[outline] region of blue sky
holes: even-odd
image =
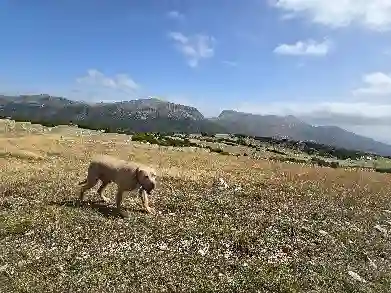
[[[127,100],[149,96],[156,96],[167,100],[196,106],[207,116],[218,115],[223,108],[263,114],[293,114],[315,120],[320,117],[328,122],[385,141],[391,142],[386,129],[391,123],[391,1],[377,0],[348,0],[344,1],[324,0],[197,0],[114,0],[20,1],[2,0],[0,4],[0,32],[2,39],[0,50],[0,92],[5,93],[45,93],[90,101],[108,101]]]

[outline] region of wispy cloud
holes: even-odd
[[[237,62],[226,60],[222,61],[223,64],[230,67],[236,67],[238,66]]]
[[[108,88],[121,91],[130,93],[136,91],[140,87],[135,81],[126,74],[117,74],[113,77],[107,76],[101,72],[95,69],[89,69],[86,75],[82,77],[76,79],[77,83],[87,85],[98,87]]]
[[[210,58],[214,56],[215,38],[207,35],[199,34],[192,36],[187,36],[179,32],[170,32],[168,35],[175,43],[177,49],[184,55],[187,60],[188,65],[191,67],[197,67],[200,61],[201,60]]]
[[[388,48],[384,50],[383,53],[384,55],[391,56],[391,49]]]
[[[287,13],[287,18],[302,17],[306,18],[313,22],[335,28],[342,27],[346,27],[353,24],[357,24],[368,29],[380,31],[391,29],[391,1],[385,0],[346,0],[342,1],[322,0],[315,0],[311,1],[307,0],[272,0],[271,2],[273,6]]]
[[[354,90],[353,89],[353,94],[356,95],[365,95],[376,96],[391,95],[391,74],[387,74],[382,72],[375,72],[364,75],[362,79],[365,85],[364,87],[358,88]]]
[[[293,44],[280,44],[274,49],[274,53],[284,55],[292,55],[296,56],[300,55],[313,56],[325,56],[330,52],[332,43],[328,40],[324,40],[323,42],[318,42],[314,40],[308,40],[306,41],[298,41]]]
[[[327,113],[331,113],[337,115],[348,116],[365,117],[369,119],[378,119],[387,117],[391,118],[391,104],[383,104],[367,102],[352,102],[342,98],[338,101],[334,98],[333,100],[321,102],[313,102],[309,100],[297,102],[282,101],[266,103],[257,103],[257,105],[249,103],[245,103],[237,107],[237,110],[245,112],[261,114],[286,115],[290,114],[299,116],[306,115],[319,115]],[[391,125],[391,120],[388,121]]]
[[[167,12],[167,17],[173,19],[179,20],[183,20],[185,19],[185,15],[179,12],[179,11],[174,10]]]

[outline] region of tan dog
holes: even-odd
[[[110,200],[102,195],[103,190],[109,183],[113,182],[117,184],[116,205],[119,210],[120,208],[124,191],[132,191],[138,188],[139,189],[138,193],[142,201],[143,206],[148,213],[152,213],[153,209],[149,207],[148,197],[154,189],[156,184],[156,171],[152,168],[131,162],[126,161],[113,157],[105,155],[100,155],[93,158],[89,165],[87,178],[78,184],[82,186],[80,192],[80,201],[84,201],[84,192],[93,187],[97,184],[98,180],[103,181],[97,192],[102,199],[106,202]]]

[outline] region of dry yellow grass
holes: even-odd
[[[0,288],[0,292],[162,292],[166,291],[207,292],[391,292],[390,230],[391,224],[391,175],[339,169],[320,168],[284,163],[272,163],[266,160],[254,160],[248,157],[225,156],[200,150],[182,150],[130,142],[127,136],[111,134],[94,134],[87,136],[77,136],[77,130],[65,129],[32,134],[19,130],[16,135],[9,131],[0,137]],[[76,208],[77,182],[84,178],[90,157],[97,153],[114,155],[124,159],[134,159],[157,168],[159,172],[159,183],[153,202],[158,214],[154,216],[140,212],[137,197],[124,196],[124,204],[129,210],[129,219],[121,219],[111,207],[99,203],[93,192],[89,192],[90,203]],[[223,178],[231,187],[221,190],[211,186],[216,178]],[[114,199],[113,186],[104,191],[109,198]],[[356,273],[366,281],[356,280],[349,271]]]

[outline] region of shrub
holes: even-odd
[[[152,144],[159,144],[159,142],[157,138],[152,134],[146,133],[137,133],[133,135],[131,139],[133,141],[148,142]]]
[[[176,139],[169,137],[165,137],[165,136],[161,134],[141,133],[137,133],[132,136],[132,141],[146,142],[163,146],[184,147],[199,147],[197,143],[195,143],[191,142],[188,138],[180,139]]]
[[[333,161],[335,162],[330,162],[330,167],[333,168],[339,168],[340,167],[339,162],[337,162]]]
[[[319,166],[335,168],[337,168],[339,167],[339,163],[337,162],[329,162],[319,158],[313,157],[312,157],[310,161],[310,162]]]
[[[391,173],[391,168],[375,168],[375,171],[381,173]]]
[[[273,153],[282,155],[286,155],[286,153],[284,153],[284,152],[273,149],[266,148],[268,149],[265,150]]]
[[[286,162],[301,163],[307,163],[307,160],[303,159],[301,159],[290,157],[280,157],[274,156],[276,157],[270,157],[271,160],[274,160],[282,162]]]
[[[247,142],[246,142],[244,137],[240,137],[237,139],[237,143],[240,145],[247,146],[248,145]]]
[[[225,151],[220,148],[214,148],[210,146],[205,147],[208,148],[211,152],[215,152],[223,155],[230,155],[230,153]]]

